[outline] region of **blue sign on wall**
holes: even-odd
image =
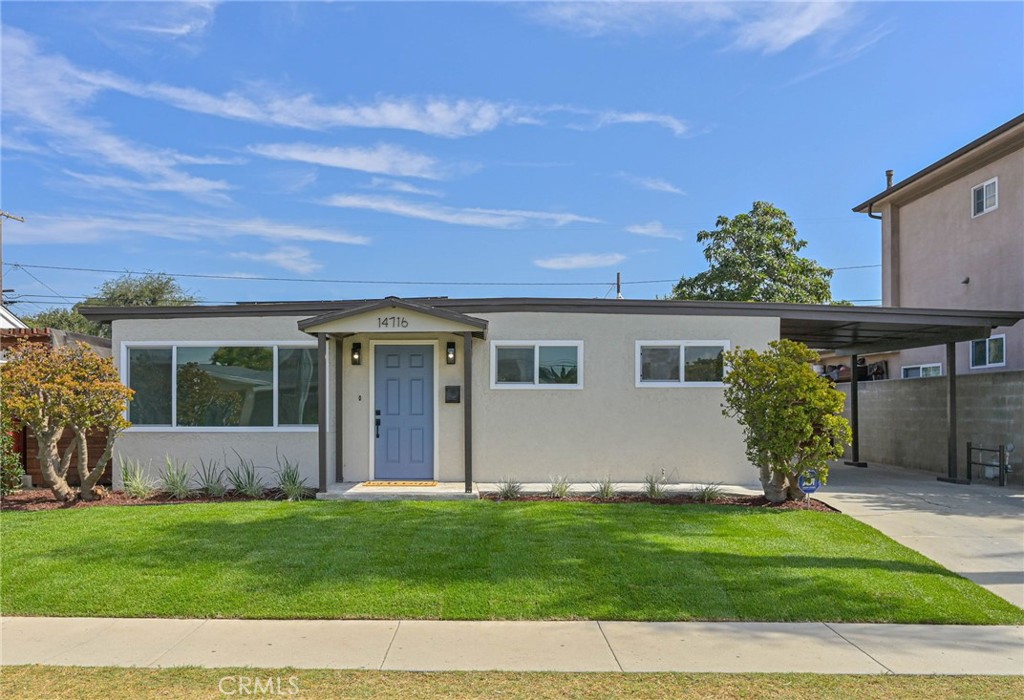
[[[809,470],[799,477],[799,486],[803,492],[809,494],[813,493],[819,489],[821,485],[821,482],[816,470]]]

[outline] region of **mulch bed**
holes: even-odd
[[[804,501],[788,501],[777,504],[769,502],[763,495],[727,495],[705,502],[696,499],[689,495],[676,495],[660,499],[651,499],[642,494],[620,494],[606,500],[583,494],[571,494],[558,499],[542,494],[525,494],[513,499],[502,499],[495,493],[482,493],[480,498],[495,501],[509,500],[534,502],[541,501],[553,501],[603,503],[638,503],[647,502],[658,505],[703,505],[734,506],[788,510],[811,510],[823,512],[838,513],[838,510],[818,500],[809,498]]]
[[[146,499],[132,499],[122,492],[106,492],[102,500],[84,501],[77,500],[66,503],[57,502],[49,489],[36,488],[18,491],[0,499],[0,510],[19,511],[34,511],[107,506],[140,506],[171,505],[187,503],[216,503],[279,499],[280,495],[273,489],[268,490],[266,498],[256,499],[240,495],[230,494],[220,498],[212,498],[198,495],[185,499],[173,499],[165,494],[157,494]],[[706,505],[733,506],[787,510],[812,510],[822,512],[840,512],[815,498],[801,502],[791,500],[775,505],[762,496],[728,495],[704,503],[688,495],[677,495],[662,499],[652,500],[641,494],[620,494],[607,500],[581,494],[572,494],[560,499],[555,499],[543,494],[526,494],[511,500],[530,502],[552,501],[602,503],[629,503],[648,502],[658,505]],[[481,499],[495,501],[503,500],[495,493],[481,493]]]
[[[254,499],[246,496],[230,494],[220,498],[214,498],[198,495],[185,499],[173,499],[165,494],[157,494],[145,499],[132,499],[122,492],[107,491],[102,499],[91,501],[77,500],[65,503],[56,501],[49,489],[35,488],[15,492],[0,499],[0,510],[21,511],[33,511],[106,506],[138,506],[171,505],[189,503],[217,503],[259,500],[279,500],[281,497],[276,489],[269,489],[263,499]]]

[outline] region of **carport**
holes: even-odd
[[[988,338],[993,328],[1013,325],[1024,318],[1024,311],[1001,311],[862,307],[833,307],[794,305],[777,305],[781,323],[780,336],[804,343],[813,349],[834,351],[838,355],[851,356],[850,414],[853,437],[851,466],[866,467],[867,463],[860,461],[859,437],[858,379],[856,369],[859,355],[942,345],[946,347],[946,388],[947,475],[938,479],[955,483],[970,483],[958,477],[957,444],[957,381],[955,343]]]

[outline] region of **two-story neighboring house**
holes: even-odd
[[[1024,113],[925,168],[854,207],[854,211],[880,219],[882,232],[882,294],[884,306],[899,307],[1024,310]],[[1024,369],[1024,323],[994,330],[990,339],[960,343],[957,347],[956,368],[958,374]],[[896,378],[946,375],[944,347],[904,350],[889,361],[889,377]]]

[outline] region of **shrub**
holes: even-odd
[[[306,480],[300,473],[298,462],[292,463],[285,457],[278,455],[277,485],[281,494],[286,500],[293,501],[301,500],[309,495],[310,490],[306,485]]]
[[[521,496],[523,487],[522,483],[510,477],[505,477],[498,482],[497,487],[497,495],[500,500],[512,500]]]
[[[548,496],[555,499],[561,499],[566,497],[570,493],[571,484],[566,476],[562,475],[551,477],[551,481],[547,493]]]
[[[234,492],[253,498],[263,498],[266,491],[266,486],[253,460],[246,460],[236,451],[235,453],[240,463],[236,469],[229,467],[225,468],[228,482]]]
[[[650,473],[644,476],[644,493],[650,500],[659,500],[665,498],[666,494],[665,483],[665,477],[664,473],[659,474],[655,473]]]
[[[5,496],[21,488],[24,472],[19,454],[14,451],[14,441],[11,431],[11,426],[5,421],[0,421],[0,497]]]
[[[161,476],[164,487],[164,491],[173,499],[179,500],[188,498],[192,495],[193,491],[190,484],[190,470],[187,462],[178,462],[167,455],[166,460],[166,467]]]
[[[156,483],[149,475],[146,467],[137,459],[130,459],[119,458],[125,494],[130,498],[143,500],[152,496],[156,491]]]
[[[199,491],[205,495],[212,498],[221,498],[226,494],[227,488],[223,482],[223,473],[217,460],[211,460],[208,464],[202,457],[200,460],[200,466],[197,472],[197,478]]]
[[[607,476],[592,485],[594,490],[593,493],[594,497],[600,500],[610,500],[614,498],[618,495],[618,485],[612,481],[611,476]]]
[[[694,500],[703,503],[709,503],[717,500],[723,497],[725,493],[721,483],[715,482],[714,483],[700,484],[693,492],[692,496]]]

